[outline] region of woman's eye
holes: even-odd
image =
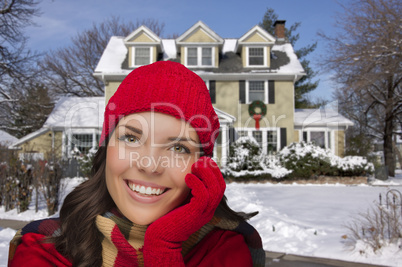
[[[134,136],[130,135],[124,135],[120,137],[119,136],[119,140],[129,143],[134,143],[138,142],[138,138]]]
[[[176,145],[171,148],[171,149],[173,152],[180,153],[189,153],[189,150],[184,147],[180,145]]]

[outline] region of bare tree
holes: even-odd
[[[324,63],[328,70],[332,71],[335,81],[340,84],[340,89],[336,95],[343,106],[355,106],[356,110],[351,109],[349,115],[356,121],[363,124],[369,135],[383,139],[385,164],[388,168],[390,177],[395,175],[395,161],[393,151],[392,140],[397,120],[402,111],[402,92],[401,88],[402,70],[401,60],[402,56],[401,46],[402,42],[402,17],[402,2],[398,0],[354,0],[346,6],[342,6],[344,13],[337,17],[336,24],[341,30],[334,36],[329,36],[324,33],[320,33],[321,37],[328,41],[328,49]]]
[[[72,44],[64,48],[60,48],[49,53],[40,64],[44,74],[44,80],[48,87],[55,91],[58,94],[63,95],[86,96],[98,96],[104,94],[104,89],[101,81],[93,77],[94,70],[111,36],[126,36],[140,26],[144,25],[151,29],[156,35],[161,35],[165,26],[154,19],[138,20],[135,22],[123,22],[117,17],[112,17],[99,24],[94,24],[91,28],[80,33],[72,39]]]
[[[28,75],[26,67],[32,63],[32,61],[37,55],[30,52],[25,48],[27,38],[23,33],[23,29],[27,26],[32,24],[32,17],[39,15],[39,11],[36,7],[39,1],[33,0],[11,0],[9,1],[1,1],[0,4],[0,103],[12,101],[17,101],[10,94],[9,86],[16,80],[24,80]]]

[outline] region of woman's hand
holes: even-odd
[[[181,263],[184,265],[181,253],[181,244],[186,240],[195,232],[211,220],[217,207],[222,199],[226,186],[225,182],[218,166],[213,160],[207,157],[201,157],[198,161],[193,164],[191,172],[186,175],[185,180],[187,185],[191,190],[192,197],[188,203],[171,211],[151,224],[146,231],[143,250],[144,256],[144,262],[146,266],[171,266],[172,262],[176,264]]]

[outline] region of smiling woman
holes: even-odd
[[[95,156],[91,178],[74,189],[66,198],[61,209],[59,219],[48,219],[31,223],[18,232],[10,244],[9,266],[24,266],[29,262],[29,266],[264,266],[265,255],[259,234],[245,221],[256,214],[236,213],[228,207],[224,193],[226,185],[218,166],[211,158],[215,140],[219,130],[219,120],[212,106],[208,91],[202,79],[179,63],[169,62],[159,62],[138,68],[129,74],[109,101],[104,114],[104,123],[99,149]]]

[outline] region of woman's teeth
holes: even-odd
[[[148,196],[155,195],[161,195],[164,191],[164,189],[148,187],[137,185],[136,185],[132,183],[128,183],[129,188],[133,191],[144,195],[150,195]]]

